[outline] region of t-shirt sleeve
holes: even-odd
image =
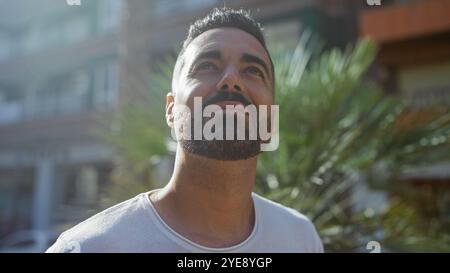
[[[45,253],[80,253],[81,251],[81,247],[79,242],[73,241],[67,242],[62,235],[57,240],[52,246],[47,249]]]
[[[305,245],[304,251],[310,253],[324,253],[324,248],[320,237],[315,226],[311,220],[297,211],[293,209],[289,208],[289,209],[296,217],[299,221],[296,221],[301,228],[302,232],[300,232],[299,237],[300,242]]]
[[[313,225],[314,233],[314,252],[317,253],[324,253],[324,249],[323,244],[317,231]]]

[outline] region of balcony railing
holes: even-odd
[[[450,86],[443,86],[439,87],[427,88],[404,91],[403,94],[408,103],[414,108],[419,108],[417,109],[439,106],[445,106],[450,107]]]

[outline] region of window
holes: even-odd
[[[400,89],[403,96],[409,103],[418,108],[439,105],[450,105],[450,79],[448,76],[450,72],[450,62],[443,61],[441,63],[404,67],[398,70],[398,80]]]
[[[118,65],[116,60],[111,60],[101,64],[96,68],[95,73],[94,96],[94,107],[98,109],[107,108],[115,105],[117,101],[118,89]]]
[[[22,48],[23,53],[27,54],[54,47],[67,44],[81,41],[85,39],[89,36],[89,21],[86,16],[80,15],[75,15],[77,16],[64,17],[64,19],[56,21],[56,20],[42,22],[36,22],[30,25],[27,29],[22,31],[18,40],[17,41]]]
[[[65,23],[64,21],[63,29],[64,27],[63,36],[63,41],[66,43],[73,43],[85,40],[89,35],[89,20],[84,16],[78,16],[68,19]]]
[[[119,25],[121,17],[122,0],[100,0],[98,8],[99,12],[98,19],[99,28],[100,32],[105,33],[113,31],[117,29]]]
[[[0,32],[0,61],[7,60],[5,59],[9,58],[11,52],[10,51],[11,45],[9,37],[5,34]]]
[[[19,42],[23,49],[23,53],[28,54],[53,46],[58,45],[61,41],[61,37],[63,31],[60,24],[55,24],[45,25],[41,23],[37,22],[30,25],[30,27],[22,33],[21,38]]]
[[[155,4],[155,8],[157,16],[165,16],[188,11],[192,11],[214,5],[219,1],[215,0],[186,0],[176,1],[158,0]]]
[[[63,80],[59,87],[59,104],[58,108],[56,112],[65,113],[70,113],[79,112],[86,107],[87,102],[87,98],[89,90],[89,75],[87,71],[82,70],[77,72],[73,73]]]
[[[264,29],[267,45],[271,49],[282,45],[289,49],[294,49],[299,41],[301,32],[301,23],[297,20],[292,20],[290,21],[285,21],[267,24],[264,25]]]
[[[89,88],[90,76],[87,70],[80,70],[64,76],[51,80],[36,92],[35,98],[31,103],[31,107],[28,114],[31,118],[40,117],[47,117],[59,114],[65,114],[79,112],[87,107],[87,99]]]
[[[63,195],[60,201],[64,206],[73,206],[83,208],[94,206],[96,204],[99,191],[99,174],[96,166],[85,165],[83,166],[64,166],[62,173],[62,178],[63,184],[62,191]]]
[[[0,91],[0,125],[3,124],[7,124],[16,122],[20,120],[21,119],[23,106],[22,102],[21,97],[16,94],[9,94],[5,91]]]
[[[75,195],[76,203],[82,205],[88,206],[96,204],[98,191],[98,175],[97,171],[94,167],[88,166],[84,166],[80,168],[77,174],[76,179]]]
[[[16,166],[15,168],[7,169],[0,169],[0,238],[3,238],[7,235],[17,230],[31,228],[31,223],[33,207],[34,178],[35,176],[34,168],[21,168]]]

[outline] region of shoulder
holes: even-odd
[[[321,240],[315,227],[311,220],[306,216],[298,211],[268,199],[254,193],[255,201],[257,202],[260,209],[261,224],[265,225],[270,227],[272,231],[280,234],[280,236],[289,236],[291,240],[301,241],[303,245],[307,245],[308,252],[323,252],[323,246]]]
[[[264,217],[268,217],[272,219],[272,220],[277,219],[282,219],[289,222],[291,224],[304,225],[309,227],[312,226],[312,223],[307,216],[293,209],[271,200],[254,193],[255,201],[258,202],[258,206],[263,214],[264,212]]]
[[[144,209],[142,203],[143,193],[135,197],[115,205],[98,213],[61,234],[55,244],[49,248],[46,252],[106,252],[110,249],[115,249],[114,243],[114,239],[131,232],[133,228],[133,222],[138,221],[139,215]]]

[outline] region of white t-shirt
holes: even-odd
[[[188,252],[244,252],[248,253],[269,252],[323,252],[323,247],[320,239],[311,221],[299,212],[252,193],[255,211],[255,223],[252,231],[248,238],[236,245],[224,248],[213,248],[200,245],[182,236],[164,222],[157,212],[149,198],[149,192],[139,194],[133,198],[116,205],[97,214],[61,234],[57,241],[45,252],[162,252],[166,253],[171,252],[183,253]]]

